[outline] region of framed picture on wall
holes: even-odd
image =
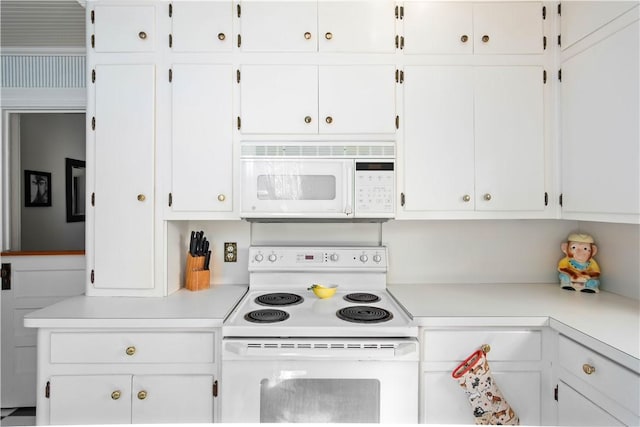
[[[43,207],[52,206],[51,195],[51,173],[38,171],[24,170],[25,180],[25,207]]]

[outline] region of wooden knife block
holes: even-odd
[[[210,288],[210,270],[205,270],[204,268],[205,256],[195,257],[188,253],[187,254],[185,274],[185,288],[191,291],[196,291]]]

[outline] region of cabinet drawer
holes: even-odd
[[[640,375],[622,366],[602,355],[564,336],[559,336],[559,364],[568,371],[635,414],[640,414],[638,403],[640,399]],[[591,368],[595,369],[590,373],[586,372]]]
[[[51,363],[214,363],[214,334],[203,332],[157,333],[150,332],[106,333],[51,333]]]
[[[495,331],[455,331],[425,331],[423,339],[423,361],[462,361],[473,352],[485,344],[490,345],[490,353],[488,357],[492,361],[536,361],[541,360],[541,331],[511,331]]]

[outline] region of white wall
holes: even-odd
[[[20,199],[21,219],[21,250],[83,250],[85,237],[84,222],[66,223],[65,167],[65,157],[85,161],[85,114],[73,113],[23,113],[20,118],[20,179],[24,181],[24,170],[32,170],[52,173],[51,186],[52,207],[24,207],[24,190],[21,191]]]
[[[570,232],[580,231],[592,234],[601,250],[596,257],[603,271],[602,289],[640,300],[640,289],[638,265],[640,258],[640,226],[556,220],[479,220],[475,221],[392,221],[382,224],[350,224],[248,223],[243,221],[193,222],[188,225],[193,229],[204,230],[213,247],[213,284],[248,283],[247,249],[250,244],[299,244],[376,245],[380,242],[388,247],[390,260],[388,282],[394,284],[449,283],[557,283],[557,263],[564,255],[559,247]],[[239,258],[237,263],[222,263],[222,250],[225,240],[238,242]]]

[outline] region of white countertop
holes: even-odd
[[[549,325],[560,332],[571,337],[583,339],[590,336],[594,341],[589,343],[598,350],[598,343],[612,347],[623,353],[618,360],[626,365],[634,365],[638,369],[640,354],[640,301],[605,292],[591,294],[562,290],[558,284],[421,284],[417,285],[389,285],[389,290],[414,317],[419,326],[477,326],[481,327],[502,326],[538,326]]]
[[[222,286],[213,286],[209,289],[195,292],[182,289],[167,297],[95,297],[79,296],[68,299],[36,311],[25,316],[24,326],[29,327],[54,328],[58,327],[79,328],[109,328],[113,327],[142,328],[200,328],[221,327],[224,320],[246,292],[247,286],[226,285]]]

